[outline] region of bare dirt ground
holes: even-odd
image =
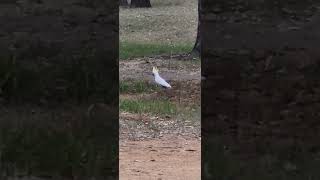
[[[168,179],[177,180],[195,180],[200,179],[201,160],[200,153],[200,140],[192,138],[187,139],[184,137],[168,136],[168,137],[143,141],[122,141],[120,151],[120,179],[141,180],[162,180]]]
[[[126,112],[120,112],[120,180],[136,180],[153,179],[158,180],[162,179],[187,180],[195,180],[200,179],[201,160],[200,153],[201,155],[200,100],[200,62],[186,57],[183,58],[171,57],[169,62],[167,57],[146,57],[144,58],[134,59],[120,62],[120,81],[135,81],[140,80],[152,82],[152,77],[150,73],[153,66],[158,66],[161,75],[174,87],[170,91],[170,95],[161,91],[157,91],[149,93],[133,94],[121,94],[119,99],[157,99],[166,96],[170,101],[182,107],[187,109],[188,113],[181,111],[176,115],[168,116],[156,115],[147,113],[141,114]]]

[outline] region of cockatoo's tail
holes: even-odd
[[[153,71],[152,69],[155,78],[155,82],[160,85],[166,88],[171,88],[171,85],[169,84],[161,77],[160,76],[158,72],[158,69],[155,67],[153,67]]]

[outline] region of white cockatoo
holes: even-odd
[[[158,69],[155,67],[154,66],[152,72],[155,79],[155,82],[165,88],[171,88],[171,85],[169,84],[161,77],[160,76],[158,72]]]

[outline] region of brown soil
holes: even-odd
[[[201,179],[200,174],[201,165],[200,148],[200,139],[196,138],[189,138],[177,137],[171,136],[173,137],[166,137],[159,139],[154,139],[146,141],[130,141],[122,140],[120,146],[120,180],[191,180]]]

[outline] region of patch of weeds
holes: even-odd
[[[176,105],[167,100],[146,100],[142,99],[134,100],[129,100],[125,99],[127,100],[120,100],[119,106],[121,112],[122,111],[134,113],[148,113],[160,115],[173,115],[177,113],[177,109]]]
[[[146,93],[154,91],[158,88],[155,84],[152,84],[145,81],[120,81],[119,85],[119,89],[120,93]]]
[[[191,51],[193,46],[193,44],[178,44],[174,45],[164,44],[155,44],[145,43],[147,44],[141,43],[125,42],[121,42],[120,45],[119,53],[119,58],[123,60],[131,58],[140,57],[150,56],[154,55],[171,54],[176,54],[187,53]]]

